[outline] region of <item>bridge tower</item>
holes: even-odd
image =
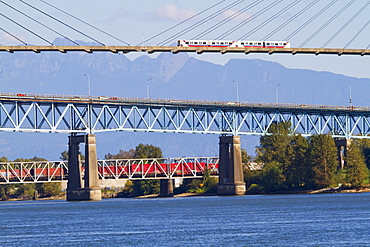
[[[72,134],[69,138],[69,160],[68,165],[69,171],[67,189],[67,201],[99,200],[102,200],[101,194],[101,190],[99,184],[98,171],[96,149],[96,139],[95,135],[87,134],[89,135],[80,135]],[[85,143],[85,176],[84,183],[82,183],[81,168],[80,164],[79,151],[79,143]]]
[[[243,175],[242,163],[240,143],[240,136],[231,136],[221,135],[219,145],[219,182],[217,186],[217,193],[220,195],[244,195],[246,191],[246,188]]]

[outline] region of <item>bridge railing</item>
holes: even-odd
[[[207,170],[211,176],[218,176],[218,157],[184,157],[182,158],[139,159],[98,160],[98,174],[100,179],[128,179],[132,180],[139,179],[159,179],[182,178],[201,178]],[[59,182],[68,180],[68,162],[64,161],[40,161],[36,162],[10,162],[0,163],[0,184],[23,183],[32,183]],[[84,177],[84,161],[81,161],[81,173]]]

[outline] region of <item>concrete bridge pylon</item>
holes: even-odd
[[[96,139],[95,135],[87,134],[89,135],[78,135],[72,134],[69,138],[69,152],[68,150],[69,158],[69,172],[67,188],[67,201],[72,201],[101,200],[101,190],[99,184],[97,161],[96,144]],[[85,178],[84,183],[82,183],[81,168],[81,164],[79,156],[79,143],[85,143]]]
[[[219,182],[217,186],[217,193],[220,195],[244,195],[246,191],[246,186],[244,181],[242,165],[242,161],[240,143],[240,136],[231,136],[221,135],[219,145]]]

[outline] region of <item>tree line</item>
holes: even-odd
[[[292,131],[290,122],[282,122],[278,123],[273,123],[268,130],[268,135],[260,137],[260,142],[256,149],[256,156],[255,161],[263,164],[263,169],[260,171],[252,171],[245,168],[245,179],[250,193],[259,193],[263,192],[268,193],[284,190],[301,189],[319,189],[329,187],[335,187],[339,185],[355,188],[368,184],[368,179],[370,163],[370,140],[353,140],[347,149],[347,154],[345,158],[345,164],[342,170],[338,159],[337,148],[334,139],[328,134],[321,134],[313,135],[307,138],[298,133]]]

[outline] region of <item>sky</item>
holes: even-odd
[[[215,1],[207,0],[189,0],[185,1],[175,0],[162,0],[158,1],[140,0],[135,1],[119,0],[100,1],[94,0],[44,0],[49,3],[114,36],[114,38],[76,20],[46,4],[41,0],[22,0],[56,19],[47,17],[36,10],[29,7],[21,1],[7,0],[1,0],[0,5],[0,27],[6,30],[28,44],[47,45],[62,34],[73,40],[82,40],[88,42],[98,42],[108,45],[125,45],[121,40],[135,46],[144,41],[144,45],[155,45],[167,39],[166,45],[174,44],[177,39],[191,39],[201,33],[209,30],[227,17],[234,16],[236,17],[201,39],[214,39],[232,30],[232,28],[244,21],[251,20],[234,32],[229,33],[224,39],[236,40],[248,33],[279,11],[286,10],[275,19],[260,28],[245,39],[252,40],[260,40],[280,25],[284,23],[297,14],[315,0],[265,0],[242,13],[238,14],[240,10],[258,1],[242,1],[231,8],[220,13],[202,26],[190,28],[188,32],[180,34],[177,33],[209,16],[216,11],[236,2],[236,0]],[[370,43],[369,39],[370,25],[366,26],[370,10],[368,5],[352,22],[348,22],[368,1],[361,0],[343,1],[319,1],[309,9],[270,38],[270,40],[284,40],[317,14],[317,18],[289,39],[292,47],[298,47],[307,41],[303,47],[317,48],[329,41],[341,27],[346,25],[345,29],[331,42],[325,47],[332,48],[344,48],[363,26],[363,31],[347,48],[365,49]],[[311,69],[319,71],[327,71],[362,78],[370,78],[369,61],[369,56],[305,55],[275,54],[274,55],[262,54],[245,55],[241,54],[188,54],[199,59],[219,64],[225,64],[231,59],[260,59],[277,62],[289,68]],[[0,45],[17,45],[21,43],[8,34],[0,30]],[[209,8],[213,5],[217,5],[189,21],[174,28],[153,39],[149,39],[188,18]],[[59,33],[58,34],[30,20],[2,3],[6,3],[28,15]],[[32,34],[7,19],[4,15],[20,23],[41,37]],[[132,53],[127,55],[130,60],[148,54],[144,53]],[[74,31],[54,19],[60,20],[79,31]],[[332,3],[329,9],[320,14],[321,10]],[[309,40],[310,36],[316,32],[316,36]],[[324,24],[326,28],[320,29]]]

